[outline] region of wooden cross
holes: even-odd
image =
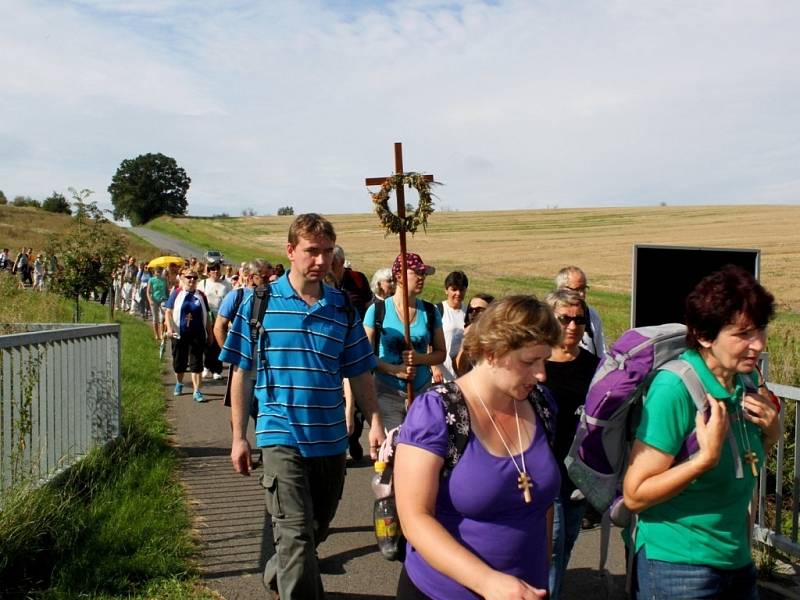
[[[523,496],[525,503],[532,503],[532,495],[530,490],[533,486],[532,481],[530,477],[526,472],[521,472],[518,477],[518,489],[523,490]]]
[[[402,298],[402,307],[404,323],[404,333],[406,350],[411,350],[409,315],[406,252],[406,231],[402,228],[399,234],[400,240],[401,271],[402,285],[404,292]],[[405,210],[404,185],[396,186],[395,192],[397,200],[397,215],[404,224],[405,220]],[[394,144],[395,162],[395,174],[403,173],[402,144],[398,142]],[[382,185],[389,178],[385,177],[376,177],[374,178],[366,178],[365,183],[368,186]],[[407,380],[408,407],[413,402],[413,380]],[[424,180],[429,183],[434,181],[434,175],[424,175]]]
[[[756,453],[752,449],[744,453],[744,458],[745,462],[751,466],[751,470],[754,477],[758,476],[757,464],[759,460]]]

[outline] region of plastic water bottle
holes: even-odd
[[[376,498],[373,510],[374,529],[378,547],[384,557],[389,560],[397,560],[402,549],[402,534],[396,508],[391,482],[387,483],[380,482],[387,465],[381,461],[376,461],[374,465],[375,473],[371,481],[371,486]]]
[[[402,534],[394,498],[392,495],[375,501],[373,515],[375,534],[378,547],[383,556],[388,560],[397,560],[401,552],[402,540]]]
[[[374,469],[375,473],[371,479],[371,486],[377,500],[388,497],[392,494],[392,486],[391,482],[387,483],[381,483],[381,479],[385,470],[386,465],[385,462],[379,461],[374,462]]]

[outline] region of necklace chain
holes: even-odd
[[[475,385],[474,381],[470,378],[471,387],[490,420],[517,471],[520,476],[527,473],[525,462],[524,450],[522,447],[522,442],[520,422],[516,404],[516,401],[513,401],[520,453],[522,467],[521,468],[514,457],[513,453],[506,441],[501,431],[483,400]]]
[[[738,428],[742,443],[745,449],[744,456],[746,461],[750,464],[754,478],[757,476],[757,469],[756,464],[758,461],[757,456],[753,451],[750,442],[745,421],[743,404],[744,398],[744,391],[739,401],[736,405],[736,419],[738,423]]]

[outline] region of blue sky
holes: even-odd
[[[362,179],[392,172],[394,141],[403,141],[406,169],[432,173],[445,185],[438,189],[440,207],[461,210],[671,204],[795,203],[800,197],[800,6],[792,1],[657,2],[648,0],[443,2],[416,0],[393,2],[110,0],[59,2],[4,0],[0,13],[0,188],[9,198],[26,194],[38,198],[72,187],[94,189],[100,205],[111,206],[106,189],[121,160],[152,151],[172,155],[193,179],[188,198],[190,215],[239,214],[247,207],[266,215],[285,205],[327,213],[368,212],[372,206]]]

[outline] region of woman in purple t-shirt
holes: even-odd
[[[463,598],[529,599],[545,597],[548,579],[553,502],[559,491],[560,475],[542,424],[527,397],[545,376],[545,360],[563,335],[550,307],[531,296],[512,296],[491,304],[466,334],[462,345],[475,366],[470,372],[456,380],[457,390],[469,413],[470,429],[466,446],[453,471],[446,477],[440,477],[448,449],[448,435],[442,391],[433,388],[414,401],[403,425],[396,454],[394,478],[398,511],[409,546],[396,597],[402,600],[425,598],[453,600]]]

